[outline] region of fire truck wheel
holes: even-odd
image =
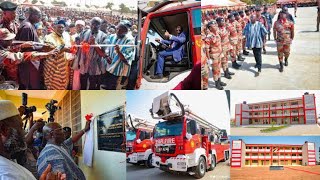
[[[201,156],[199,160],[199,163],[195,170],[195,174],[194,177],[198,179],[202,178],[205,174],[206,170],[206,163],[204,157]]]
[[[214,170],[214,169],[216,165],[216,159],[214,155],[212,155],[212,161],[209,169],[208,170],[210,171]]]
[[[150,154],[147,161],[145,161],[145,166],[149,168],[154,168],[154,166],[152,166],[152,154]]]

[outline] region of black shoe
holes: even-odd
[[[223,90],[223,88],[220,83],[219,80],[217,81],[215,81],[215,87],[219,90]]]
[[[259,67],[258,72],[261,73],[261,69]]]
[[[263,48],[263,54],[266,54],[266,50],[267,49]]]
[[[159,74],[158,74],[154,76],[149,77],[152,79],[162,79],[163,77],[162,73],[161,75]]]
[[[279,71],[282,72],[283,72],[283,62],[280,62],[280,66]]]
[[[288,66],[288,60],[289,59],[285,58],[285,62],[284,66]]]
[[[249,52],[245,50],[243,50],[243,55],[249,55]]]
[[[232,78],[228,72],[226,71],[224,71],[224,77],[228,79],[232,79]]]
[[[229,71],[228,67],[226,70],[226,72],[230,75],[235,75],[235,73]]]
[[[238,68],[242,65],[237,64],[237,62],[235,61],[233,62],[232,63],[232,67],[235,69],[240,69]]]
[[[240,55],[239,54],[237,60],[240,61],[244,61],[246,59],[244,58]]]
[[[218,80],[221,86],[226,86],[227,84],[221,81],[221,78],[218,79]]]

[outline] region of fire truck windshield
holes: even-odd
[[[154,138],[158,138],[168,136],[178,136],[182,134],[183,122],[182,118],[177,120],[170,120],[158,123],[155,127],[154,136]]]
[[[135,137],[136,139],[136,132],[132,131],[127,131],[126,134],[126,141],[133,141],[134,139]]]

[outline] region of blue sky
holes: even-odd
[[[230,141],[230,142],[233,140],[237,140],[241,139],[247,144],[290,144],[301,145],[306,141],[310,142],[314,142],[316,147],[316,151],[317,159],[319,159],[319,154],[320,140],[320,136],[231,136]]]
[[[213,91],[209,93],[206,91],[169,91],[174,93],[180,100],[183,104],[188,105],[191,110],[198,115],[221,129],[226,129],[228,134],[230,134],[230,115],[226,95],[224,91]],[[166,92],[167,91],[147,90],[141,90],[137,91],[126,91],[127,102],[127,106],[126,111],[131,114],[137,117],[146,119],[155,122],[151,117],[149,111],[151,107],[154,98]]]

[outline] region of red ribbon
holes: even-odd
[[[88,113],[85,117],[87,121],[91,121],[91,119],[93,116],[93,114],[91,112],[89,115]]]
[[[85,42],[83,42],[81,43],[82,47],[82,51],[85,53],[89,53],[90,49],[90,44]]]
[[[77,47],[74,46],[76,45],[72,45],[70,49],[70,51],[72,54],[76,54],[77,52]]]

